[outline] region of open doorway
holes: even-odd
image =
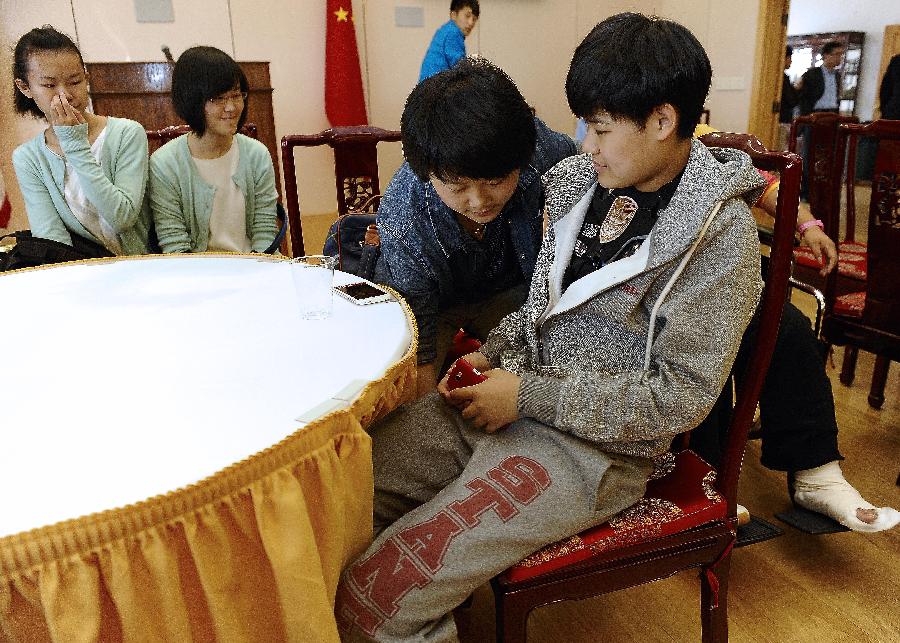
[[[753,87],[749,130],[770,146],[777,143],[778,124],[784,51],[789,29],[791,34],[844,33],[857,32],[864,35],[864,41],[845,63],[856,68],[846,79],[855,93],[852,103],[843,103],[841,107],[865,121],[879,117],[877,94],[886,67],[891,57],[900,53],[900,17],[896,9],[896,0],[763,0],[760,4],[760,12],[757,27],[757,53]],[[814,51],[795,51],[790,74],[798,75],[816,61]]]

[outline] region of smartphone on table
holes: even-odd
[[[358,305],[365,305],[393,300],[392,295],[379,287],[366,282],[357,282],[353,283],[334,287],[335,292],[346,299]]]
[[[448,379],[447,386],[449,390],[453,390],[457,388],[471,386],[479,383],[485,381],[487,377],[463,358],[458,358],[448,372]]]

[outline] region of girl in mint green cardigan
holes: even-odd
[[[72,245],[78,237],[100,245],[114,255],[146,254],[151,226],[149,212],[144,206],[148,162],[146,133],[140,124],[127,119],[99,116],[86,111],[89,104],[86,73],[80,52],[72,40],[51,27],[41,27],[26,33],[16,45],[14,57],[15,109],[19,113],[46,119],[50,127],[13,152],[13,163],[25,203],[32,235]]]
[[[180,56],[173,71],[172,98],[176,113],[190,125],[192,132],[168,142],[154,153],[150,160],[149,202],[162,252],[198,252],[207,251],[264,252],[276,236],[276,193],[274,169],[267,148],[256,140],[236,133],[246,118],[247,79],[238,65],[224,52],[212,47],[195,47],[187,50]]]

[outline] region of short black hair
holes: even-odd
[[[404,155],[411,168],[419,179],[426,181],[432,176],[444,181],[462,178],[481,179],[495,179],[507,176],[515,170],[527,166],[535,152],[536,128],[531,110],[511,78],[497,66],[483,58],[464,58],[455,66],[423,81],[414,88],[407,99],[401,119],[401,130]]]
[[[451,0],[450,12],[460,11],[467,7],[471,8],[473,15],[477,18],[480,14],[479,0]]]
[[[84,63],[81,53],[74,41],[67,35],[57,30],[52,25],[43,25],[28,32],[19,39],[14,49],[13,79],[19,79],[27,84],[29,58],[34,52],[51,50],[62,51],[67,50],[76,53],[83,67]],[[33,99],[26,96],[13,83],[13,87],[15,111],[20,114],[29,114],[40,119],[45,116]]]
[[[793,55],[793,47],[790,45],[786,45],[785,52],[785,57],[789,57]]]
[[[249,85],[246,76],[237,63],[225,51],[209,46],[197,46],[185,50],[178,59],[173,69],[171,92],[173,106],[177,114],[201,137],[206,130],[205,104],[207,100],[214,98],[238,86],[241,92],[248,92]],[[246,119],[248,102],[244,101],[243,107],[238,124],[239,131]]]
[[[711,82],[712,69],[704,48],[688,29],[678,23],[636,13],[622,13],[610,17],[596,25],[575,51],[566,81],[566,92],[569,105],[575,116],[591,120],[601,109],[617,119],[629,119],[642,128],[654,109],[668,102],[676,109],[679,119],[677,133],[682,138],[689,138],[700,119]]]
[[[841,41],[832,40],[825,43],[822,48],[821,53],[823,56],[831,53],[835,50],[844,48],[844,45]]]

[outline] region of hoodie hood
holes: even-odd
[[[754,167],[748,154],[729,148],[710,148],[695,139],[692,143],[688,162],[678,188],[666,208],[659,213],[659,219],[650,240],[651,269],[680,255],[692,244],[716,202],[739,197],[749,204],[754,203],[765,187],[765,181]],[[562,160],[544,176],[548,204],[547,211],[551,226],[571,212],[574,206],[597,185],[590,154],[583,154]]]

